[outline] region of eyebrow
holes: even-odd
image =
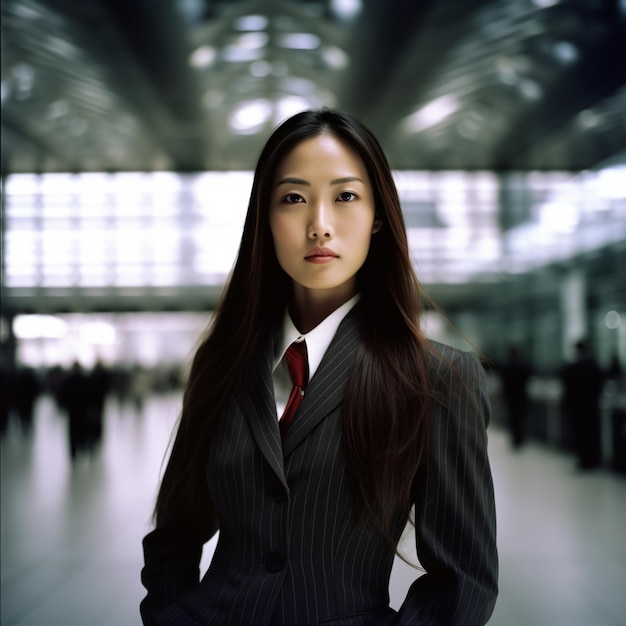
[[[306,180],[294,177],[286,177],[277,182],[277,186],[284,184],[293,184],[307,186],[311,186],[310,182]],[[358,182],[365,183],[362,179],[356,176],[348,176],[330,181],[330,185],[344,184],[350,182]]]

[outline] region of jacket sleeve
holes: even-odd
[[[199,584],[199,567],[204,544],[214,535],[218,528],[217,521],[214,516],[208,513],[199,525],[192,513],[181,502],[169,502],[166,510],[159,514],[156,526],[143,540],[144,564],[141,574],[141,580],[147,591],[147,596],[141,601],[140,609],[143,625],[155,625],[161,623],[158,619],[159,615],[175,613],[181,610],[176,608],[175,604],[181,593]]]
[[[415,508],[416,546],[420,562],[425,571],[412,585],[403,604],[389,623],[406,625],[453,626],[477,626],[485,624],[493,612],[497,595],[498,559],[496,545],[495,505],[492,479],[487,453],[487,427],[490,415],[484,370],[476,357],[469,353],[461,353],[450,367],[446,367],[445,384],[438,387],[443,396],[431,410],[430,427],[430,447],[425,465],[417,480]]]

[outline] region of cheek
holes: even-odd
[[[360,224],[358,228],[353,230],[353,238],[354,244],[363,249],[368,249],[370,245],[373,232],[373,224]]]
[[[280,217],[270,218],[270,229],[276,254],[280,257],[282,252],[288,250],[292,244],[293,238],[289,220],[280,219]]]
[[[272,237],[275,247],[276,247],[284,236],[283,232],[284,228],[281,220],[275,217],[270,217],[269,224]]]
[[[362,239],[361,246],[361,253],[363,260],[364,261],[369,253],[369,251],[371,243],[371,237],[372,236],[368,235],[366,237]]]
[[[371,231],[363,232],[363,233],[360,239],[358,247],[359,251],[359,261],[362,265],[366,260],[370,252],[372,241],[372,235]]]

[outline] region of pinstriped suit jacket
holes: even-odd
[[[404,603],[397,612],[389,608],[388,584],[394,556],[382,538],[354,522],[347,489],[340,420],[344,387],[360,340],[359,324],[352,313],[344,319],[307,390],[283,445],[280,440],[271,376],[273,349],[272,343],[237,400],[232,400],[223,432],[210,448],[206,474],[217,519],[207,521],[221,532],[214,556],[206,575],[198,583],[198,566],[202,545],[210,536],[194,536],[184,511],[168,511],[167,520],[144,538],[145,565],[141,577],[149,593],[140,605],[144,623],[172,626],[223,625],[352,626],[381,625],[483,625],[492,613],[497,593],[497,563],[493,490],[487,454],[486,428],[489,417],[482,367],[474,356],[439,344],[443,359],[432,358],[431,382],[446,394],[442,403],[433,405],[430,417],[430,442],[428,458],[420,474],[415,505],[417,553],[426,574],[418,571]],[[406,514],[397,515],[397,538],[406,524]],[[451,375],[449,363],[454,363],[455,374]]]

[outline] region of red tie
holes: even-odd
[[[287,362],[293,386],[284,411],[279,423],[281,437],[284,438],[290,426],[296,411],[301,401],[304,394],[304,388],[307,382],[308,376],[308,364],[306,344],[305,341],[291,343],[284,356]]]

